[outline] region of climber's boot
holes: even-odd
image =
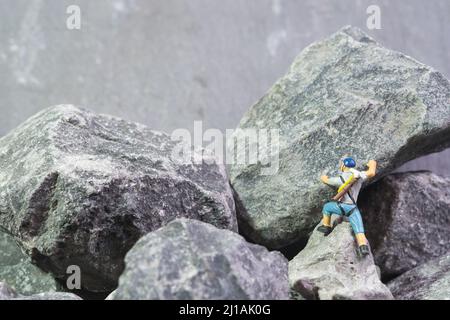
[[[365,256],[369,255],[370,251],[368,246],[366,245],[363,245],[359,246],[359,251],[361,255],[361,256]]]
[[[322,225],[317,228],[317,232],[318,231],[322,233],[326,236],[330,234],[332,230],[331,223],[331,216],[325,215],[324,214],[322,221]]]
[[[330,234],[332,231],[332,227],[323,225],[322,225],[318,227],[317,230],[318,231],[322,233],[326,236]]]
[[[366,238],[364,233],[357,233],[356,236],[359,252],[360,252],[361,256],[365,256],[369,254],[370,252],[370,250],[368,246],[368,242]]]

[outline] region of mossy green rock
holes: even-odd
[[[123,258],[127,252],[142,235],[159,228],[177,217],[198,219],[221,228],[238,231],[233,197],[224,166],[211,156],[204,156],[203,161],[196,161],[191,158],[181,162],[177,151],[180,141],[172,140],[169,135],[154,131],[145,126],[106,115],[99,115],[71,105],[60,105],[43,110],[25,122],[0,140],[0,226],[12,234],[40,268],[63,280],[68,277],[67,268],[73,265],[80,267],[82,288],[92,292],[111,292],[117,285],[117,281],[123,270]]]
[[[0,281],[0,300],[82,300],[81,298],[74,294],[66,292],[43,292],[34,294],[22,295],[7,284]]]
[[[260,163],[251,165],[233,165],[231,169],[231,181],[235,191],[241,232],[255,242],[274,248],[279,248],[306,238],[320,219],[322,205],[332,197],[332,191],[320,182],[320,174],[336,174],[338,161],[344,154],[351,154],[362,169],[369,159],[377,159],[379,166],[379,178],[407,161],[428,153],[444,149],[450,145],[450,83],[440,73],[403,54],[385,49],[357,28],[346,27],[324,40],[310,45],[295,60],[288,73],[275,84],[264,97],[253,106],[241,120],[239,128],[270,129],[279,129],[280,135],[278,173],[264,176],[261,171],[270,159],[261,159]],[[237,154],[244,157],[244,151]]]
[[[106,299],[111,300],[224,300],[267,300],[276,299],[287,300],[289,296],[288,269],[288,262],[281,253],[274,251],[270,252],[262,246],[249,243],[240,235],[231,231],[218,229],[211,225],[199,221],[188,219],[177,219],[159,230],[152,232],[141,238],[126,256],[126,268],[119,281],[119,287]]]
[[[22,251],[15,241],[12,236],[4,232],[0,231],[0,282],[5,282],[14,289],[17,293],[25,295],[36,294],[36,293],[57,291],[61,287],[52,276],[44,272],[30,262],[30,258],[24,253]]]

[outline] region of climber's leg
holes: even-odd
[[[363,223],[361,215],[359,209],[356,207],[353,211],[349,217],[349,220],[355,235],[358,246],[361,254],[365,255],[369,254],[368,242],[365,236]]]
[[[322,224],[317,230],[327,235],[332,232],[331,219],[331,215],[334,214],[342,215],[342,213],[336,202],[329,202],[324,205],[322,212],[323,214]]]

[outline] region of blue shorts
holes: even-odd
[[[324,205],[322,213],[325,215],[330,216],[333,214],[336,214],[341,216],[344,214],[348,217],[353,230],[355,234],[364,233],[364,228],[362,218],[359,210],[357,206],[350,204],[340,203],[341,208],[342,206],[343,211],[339,208],[338,203],[333,201],[334,202],[329,202]]]

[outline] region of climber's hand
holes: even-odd
[[[370,160],[367,164],[368,170],[366,172],[367,177],[369,178],[373,178],[376,174],[377,162],[374,160]]]

